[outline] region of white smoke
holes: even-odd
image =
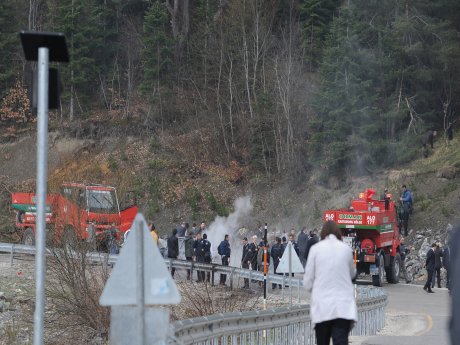
[[[233,266],[240,267],[241,261],[242,246],[240,240],[236,234],[238,230],[244,226],[246,220],[253,208],[250,196],[245,196],[236,199],[234,203],[234,211],[227,217],[217,216],[213,222],[209,226],[206,232],[209,240],[212,246],[212,254],[215,262],[220,263],[220,257],[217,253],[217,248],[221,241],[224,240],[224,237],[227,233],[230,237],[231,252],[230,265]]]

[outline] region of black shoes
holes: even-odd
[[[428,291],[426,285],[425,287],[424,285],[423,290]]]
[[[429,290],[426,292],[430,293],[434,293],[434,291],[433,290]]]

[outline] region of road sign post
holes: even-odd
[[[264,286],[263,284],[264,292],[264,300],[263,302],[264,310],[266,309],[267,289],[267,272],[268,268],[267,261],[268,249],[267,247],[268,243],[267,238],[267,234],[268,228],[267,223],[265,223],[264,230],[264,239],[263,237],[264,245],[264,249],[263,247],[264,253],[264,258],[263,256],[264,263],[263,267],[264,277]]]
[[[131,344],[135,345],[156,344],[166,344],[169,328],[169,309],[157,306],[162,305],[178,304],[181,298],[176,286],[155,242],[150,234],[146,221],[142,215],[138,214],[133,222],[131,233],[120,252],[118,259],[104,289],[99,301],[102,306],[111,306],[110,345],[117,345]]]
[[[296,252],[292,248],[293,245],[291,241],[289,241],[277,268],[277,273],[288,273],[289,275],[288,279],[289,283],[290,299],[290,305],[292,305],[292,273],[304,273],[304,269],[302,264]],[[283,297],[284,299],[284,294]]]
[[[37,180],[36,184],[37,196],[37,214],[35,239],[36,247],[36,300],[34,316],[34,332],[33,345],[42,345],[44,341],[44,315],[45,293],[45,278],[46,266],[45,255],[46,233],[45,229],[46,225],[46,205],[47,183],[48,161],[48,130],[49,80],[49,62],[68,62],[69,60],[64,34],[60,33],[27,32],[22,31],[20,36],[26,60],[31,61],[38,61],[38,84],[37,117]]]

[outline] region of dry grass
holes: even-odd
[[[173,321],[222,313],[230,312],[245,311],[255,309],[260,303],[260,296],[256,296],[252,293],[245,290],[237,289],[230,290],[219,286],[212,287],[209,283],[197,283],[189,281],[185,282],[176,282],[182,298],[181,304],[172,308],[171,317]]]

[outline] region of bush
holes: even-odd
[[[79,240],[75,236],[65,238],[64,246],[52,249],[52,257],[48,262],[48,272],[46,288],[46,295],[49,299],[46,319],[47,339],[55,338],[63,343],[71,343],[78,339],[80,343],[89,342],[96,338],[108,339],[110,323],[110,309],[99,305],[99,298],[109,276],[109,267],[102,262],[96,265],[90,264],[86,257],[87,253],[93,249],[93,244]]]
[[[118,163],[116,159],[113,155],[109,155],[107,161],[108,166],[110,170],[110,171],[115,172],[119,169],[119,167]]]
[[[216,215],[223,216],[228,216],[229,212],[228,211],[223,204],[219,203],[215,197],[212,192],[206,192],[205,195],[206,199],[211,210],[218,214]]]

